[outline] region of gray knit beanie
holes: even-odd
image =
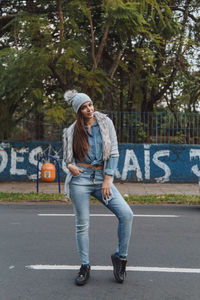
[[[64,93],[64,97],[65,101],[72,105],[73,108],[76,113],[77,113],[82,104],[86,102],[92,102],[92,101],[89,96],[84,93],[79,93],[75,90],[69,90]]]

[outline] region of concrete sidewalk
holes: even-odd
[[[127,194],[139,195],[158,194],[180,194],[185,195],[183,194],[194,195],[200,195],[200,192],[198,184],[188,183],[148,183],[115,183],[115,185],[118,189],[122,195]],[[36,182],[0,182],[0,192],[19,192],[23,193],[36,192]],[[50,193],[58,193],[58,182],[49,183],[39,182],[39,192]],[[64,183],[61,183],[61,191],[63,194],[63,189]]]

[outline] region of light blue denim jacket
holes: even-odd
[[[91,127],[91,133],[89,133],[88,128],[86,125],[85,127],[88,134],[89,145],[90,145],[89,151],[89,155],[86,155],[85,159],[82,161],[76,159],[76,163],[80,162],[85,163],[87,163],[93,165],[97,164],[98,165],[102,165],[102,167],[104,163],[103,160],[102,141],[102,139],[100,129],[98,124],[96,120],[95,122]],[[118,161],[118,157],[110,157],[107,162],[104,172],[106,174],[114,176],[115,171],[117,167]]]
[[[95,159],[99,159],[102,152],[102,156],[104,171],[107,174],[114,175],[115,169],[116,169],[119,155],[118,148],[118,144],[117,140],[116,133],[112,120],[105,115],[99,112],[95,112],[94,115],[96,118],[98,126],[93,126],[94,130],[99,130],[99,134],[94,136],[99,139],[101,136],[102,142],[102,146],[98,147],[97,152],[93,150],[93,145],[89,152],[90,154],[94,155],[94,152],[98,154],[98,158]],[[76,163],[73,154],[73,137],[74,129],[76,122],[76,120],[69,128],[65,128],[63,132],[63,158],[67,164],[72,163]],[[65,182],[64,191],[65,196],[66,194],[66,199],[70,199],[70,195],[69,184],[71,180],[72,176],[71,172],[67,168],[67,173]],[[103,148],[101,153],[100,148]],[[89,142],[94,143],[91,142],[89,137]],[[94,165],[94,159],[93,162]]]

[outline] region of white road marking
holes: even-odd
[[[14,269],[16,267],[13,265],[12,264],[9,268],[9,270]]]
[[[134,214],[134,217],[142,217],[159,218],[176,218],[181,216],[178,215],[148,215]],[[75,214],[38,214],[38,216],[47,217],[68,217],[75,216]],[[113,214],[90,214],[91,217],[112,217],[116,215]]]
[[[158,272],[177,273],[183,273],[200,274],[200,268],[178,268],[170,267],[172,268],[166,267],[155,267],[131,266],[127,266],[126,270],[128,271],[141,272]],[[80,266],[78,265],[27,265],[29,266],[25,266],[26,269],[37,270],[79,270]],[[111,271],[113,270],[113,266],[101,266],[96,265],[92,266],[91,265],[91,270],[102,271],[107,271],[107,270]]]

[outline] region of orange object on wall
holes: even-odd
[[[49,182],[51,182],[55,180],[56,174],[56,170],[55,166],[51,163],[46,163],[42,165],[41,171],[41,175],[42,181]]]

